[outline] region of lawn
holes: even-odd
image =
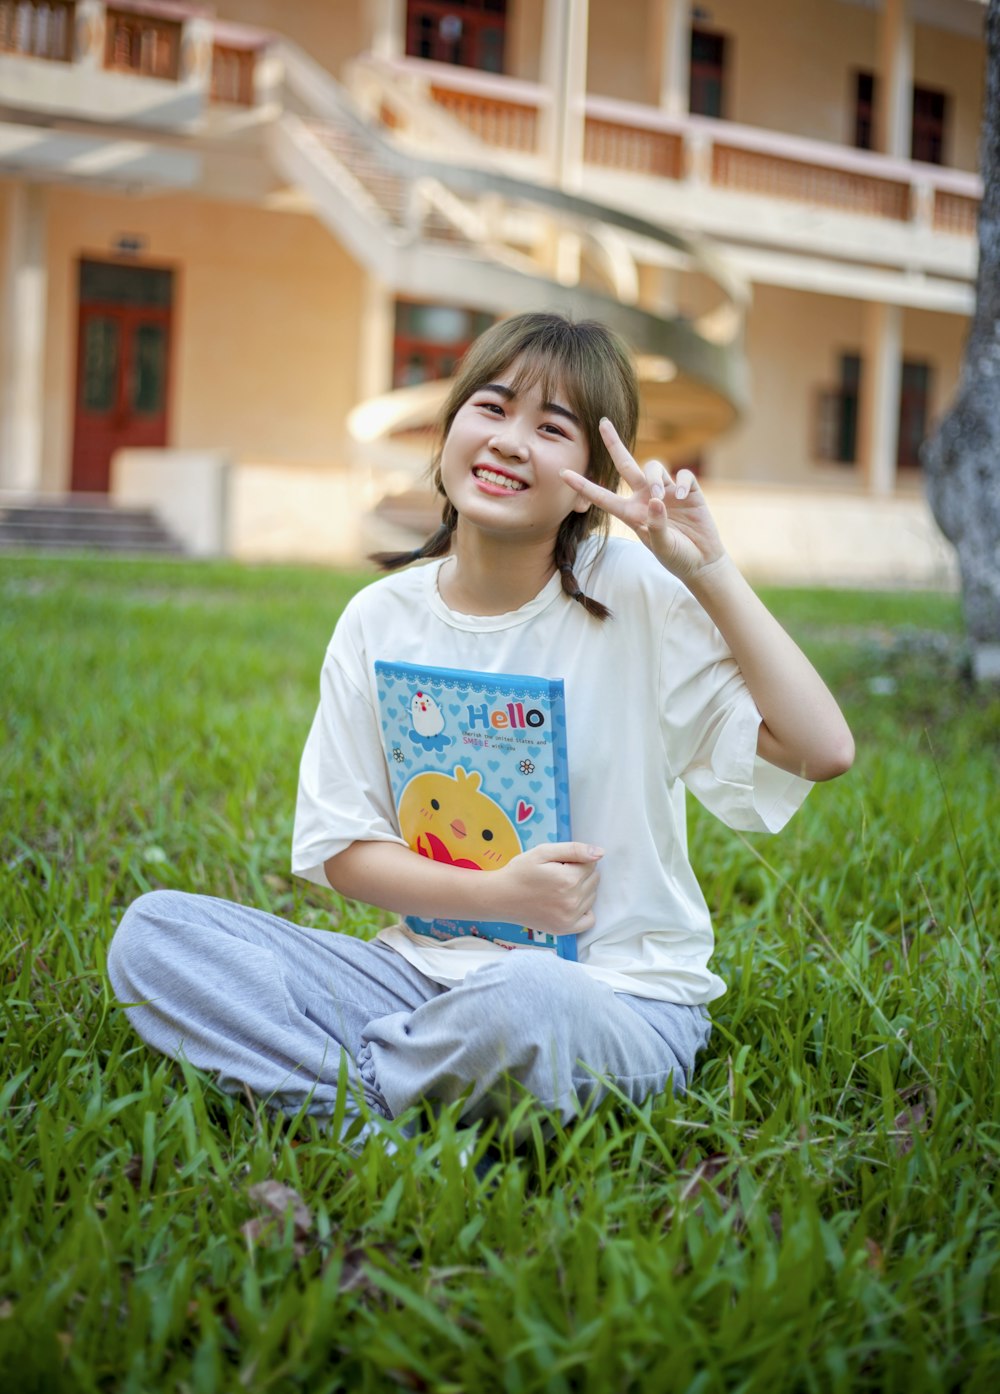
[[[770,601],[840,695],[859,742],[851,775],[816,791],[786,831],[773,839],[739,837],[692,810],[692,854],[717,921],[717,968],[730,983],[694,1091],[683,1101],[658,1096],[642,1108],[610,1105],[546,1142],[535,1114],[531,1145],[516,1154],[504,1136],[468,1136],[448,1113],[392,1156],[375,1140],[354,1151],[319,1134],[308,1120],[278,1121],[142,1048],[112,997],[104,973],[105,950],[120,912],[142,889],[172,886],[246,900],[308,923],[373,934],[380,915],[290,880],[287,867],[298,755],[312,714],[320,657],[339,609],[362,578],[306,569],[10,558],[0,560],[0,895],[4,997],[0,1174],[0,1388],[16,1391],[377,1391],[854,1391],[995,1390],[1000,1374],[998,1158],[1000,707],[963,685],[958,601],[946,596],[773,592]],[[503,1155],[485,1178],[460,1160],[462,1143]]]

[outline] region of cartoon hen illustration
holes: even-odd
[[[470,869],[493,870],[504,865],[523,850],[513,823],[500,806],[481,790],[481,776],[456,764],[453,776],[432,771],[417,775],[403,788],[399,804],[399,821],[402,835],[412,849],[428,859]]]
[[[444,716],[436,700],[427,692],[420,690],[413,695],[410,705],[411,728],[409,734],[411,741],[425,750],[442,750],[451,743],[451,738],[444,734]]]

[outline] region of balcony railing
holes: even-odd
[[[933,213],[933,225],[936,231],[972,236],[976,234],[979,205],[978,198],[936,189]]]
[[[249,108],[263,100],[258,93],[258,66],[262,53],[274,42],[274,35],[260,28],[213,18],[204,5],[186,0],[114,0],[106,5],[97,0],[0,0],[0,54],[62,63],[81,76],[81,109],[88,111],[97,99],[90,74],[96,66],[107,73],[176,84],[197,102]],[[32,89],[38,100],[27,105],[44,110],[52,86],[35,84]],[[70,86],[60,89],[60,98],[75,90]],[[19,98],[23,95],[23,86],[14,85]],[[185,119],[190,121],[190,99]]]
[[[254,103],[254,75],[255,55],[252,49],[235,47],[217,43],[213,45],[210,100],[215,103],[249,106]]]
[[[830,166],[804,162],[732,145],[718,139],[712,143],[711,181],[714,186],[782,199],[799,201],[855,214],[905,221],[909,218],[910,190],[908,182],[888,180]]]
[[[827,209],[962,236],[974,236],[982,183],[976,174],[891,158],[822,142],[700,117],[679,117],[639,104],[591,96],[586,99],[583,163],[610,170],[649,175]],[[487,144],[523,154],[542,156],[543,122],[548,95],[542,86],[405,58],[386,65],[393,75],[416,81],[441,106]]]
[[[538,143],[538,111],[534,105],[491,97],[484,100],[480,95],[431,84],[431,95],[434,101],[486,143],[504,149],[533,154]]]
[[[140,13],[108,7],[106,17],[105,67],[109,70],[174,81],[178,78],[182,30],[182,23],[156,14]]]
[[[67,0],[0,0],[0,52],[11,53],[53,61],[68,62],[72,57],[74,15],[75,5]]]
[[[676,132],[661,131],[588,116],[585,121],[584,144],[584,163],[678,180],[682,175],[684,164],[683,138]]]

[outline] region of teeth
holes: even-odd
[[[477,468],[474,472],[477,478],[512,491],[519,491],[528,487],[521,481],[487,468]]]

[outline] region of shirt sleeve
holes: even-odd
[[[739,668],[717,628],[691,594],[681,588],[668,612],[663,631],[661,671],[661,719],[668,767],[673,778],[679,778],[695,797],[727,826],[744,831],[778,832],[799,807],[812,787],[810,782],[761,760],[756,750],[761,717]]]
[[[320,699],[301,758],[292,847],[292,873],[329,889],[323,863],[356,841],[404,841],[399,833],[363,652],[350,616],[345,613],[327,650],[320,677]]]

